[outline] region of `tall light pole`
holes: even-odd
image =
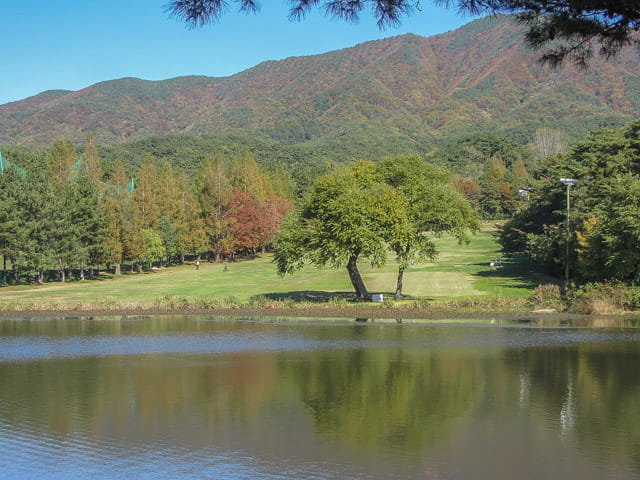
[[[561,177],[560,180],[567,187],[566,192],[566,204],[567,208],[566,225],[567,234],[566,243],[566,250],[565,273],[565,290],[569,285],[569,253],[570,231],[570,191],[571,187],[575,185],[576,181],[574,178]]]

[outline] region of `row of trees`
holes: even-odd
[[[640,121],[636,121],[619,130],[604,130],[590,134],[586,141],[575,146],[566,153],[550,157],[543,161],[534,175],[530,202],[516,213],[500,232],[499,241],[506,253],[525,252],[550,272],[561,276],[568,264],[571,268],[572,277],[586,281],[599,281],[616,280],[628,282],[640,282],[640,150]],[[572,177],[577,181],[570,193],[570,207],[569,228],[567,228],[567,208],[566,187],[560,181],[560,177]]]
[[[443,168],[431,165],[417,157],[401,157],[384,160],[378,163],[357,162],[319,178],[302,201],[297,211],[284,222],[275,246],[275,260],[280,274],[292,273],[308,262],[317,266],[330,265],[337,268],[346,266],[351,282],[359,299],[368,300],[368,291],[359,272],[357,263],[360,258],[367,258],[379,266],[385,263],[388,250],[395,253],[399,266],[395,299],[402,297],[403,272],[411,262],[421,259],[433,259],[438,254],[432,236],[446,231],[451,233],[461,242],[469,242],[469,233],[479,229],[479,221],[470,205],[456,188],[450,174]]]
[[[11,263],[16,283],[21,274],[35,277],[38,283],[42,283],[46,271],[56,268],[62,282],[70,268],[77,269],[82,280],[86,270],[93,277],[93,266],[114,265],[116,274],[120,274],[123,261],[139,267],[155,261],[183,261],[185,254],[197,255],[208,252],[220,260],[222,256],[265,249],[273,240],[282,218],[292,206],[292,188],[288,175],[280,169],[262,171],[248,153],[227,163],[220,158],[204,160],[195,180],[191,180],[182,172],[175,172],[166,161],[159,170],[153,157],[148,157],[138,173],[134,189],[121,161],[117,160],[108,176],[104,175],[101,162],[93,142],[87,141],[81,161],[71,141],[54,142],[44,162],[29,165],[28,169],[6,168],[0,178],[0,254]]]

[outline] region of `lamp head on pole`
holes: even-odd
[[[576,180],[573,178],[560,177],[560,182],[569,187],[573,186],[576,184]]]

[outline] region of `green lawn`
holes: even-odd
[[[47,303],[72,306],[80,303],[89,304],[97,301],[110,302],[124,306],[128,304],[148,304],[163,296],[185,297],[191,300],[223,298],[233,296],[242,301],[260,295],[276,299],[292,298],[300,300],[324,300],[333,296],[350,297],[352,289],[345,269],[315,268],[309,266],[291,276],[279,277],[269,254],[256,259],[229,263],[226,273],[223,264],[201,262],[200,271],[192,265],[176,266],[142,274],[132,273],[118,277],[103,275],[101,280],[80,282],[74,281],[65,284],[49,283],[42,286],[29,285],[0,288],[0,303]],[[473,238],[469,245],[458,245],[453,238],[445,236],[437,240],[440,255],[436,262],[415,265],[406,271],[404,280],[405,294],[414,298],[425,298],[431,300],[474,297],[493,297],[518,298],[525,297],[540,283],[546,283],[551,280],[532,270],[527,262],[516,259],[503,259],[503,268],[491,269],[488,264],[499,256],[499,250],[492,237],[492,224],[485,224],[483,230]],[[369,292],[391,294],[395,291],[396,265],[392,260],[384,268],[371,268],[367,259],[359,265]]]

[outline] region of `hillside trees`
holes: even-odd
[[[510,217],[523,201],[518,191],[529,186],[529,170],[533,167],[531,159],[531,151],[511,140],[497,134],[485,134],[473,136],[446,146],[435,152],[435,157],[439,163],[460,175],[459,189],[483,218],[494,219]]]
[[[528,205],[517,212],[513,219],[504,225],[499,241],[506,253],[525,252],[551,272],[560,276],[568,262],[572,271],[587,281],[616,280],[634,282],[640,281],[640,258],[637,247],[640,236],[640,163],[640,122],[636,121],[621,130],[604,130],[592,133],[586,141],[573,147],[569,152],[547,159],[536,173],[531,199]],[[571,191],[570,233],[567,238],[566,221],[566,190],[559,177],[574,177],[577,185]],[[570,247],[568,259],[565,254],[567,241]]]
[[[520,21],[529,25],[526,41],[535,48],[549,48],[542,57],[543,61],[556,65],[568,57],[581,65],[586,65],[593,52],[593,40],[600,45],[600,54],[610,58],[626,45],[639,44],[636,34],[640,28],[640,7],[636,2],[601,0],[433,0],[434,4],[449,7],[455,6],[458,11],[473,15],[507,13],[515,13]],[[291,0],[289,18],[299,20],[314,8],[319,8],[328,16],[349,21],[356,21],[365,8],[371,9],[379,27],[395,26],[405,17],[420,9],[420,2],[408,0]],[[220,20],[228,7],[228,2],[217,0],[171,0],[166,10],[192,27],[199,27]],[[252,0],[235,0],[241,11],[253,13],[259,9],[259,3]]]

